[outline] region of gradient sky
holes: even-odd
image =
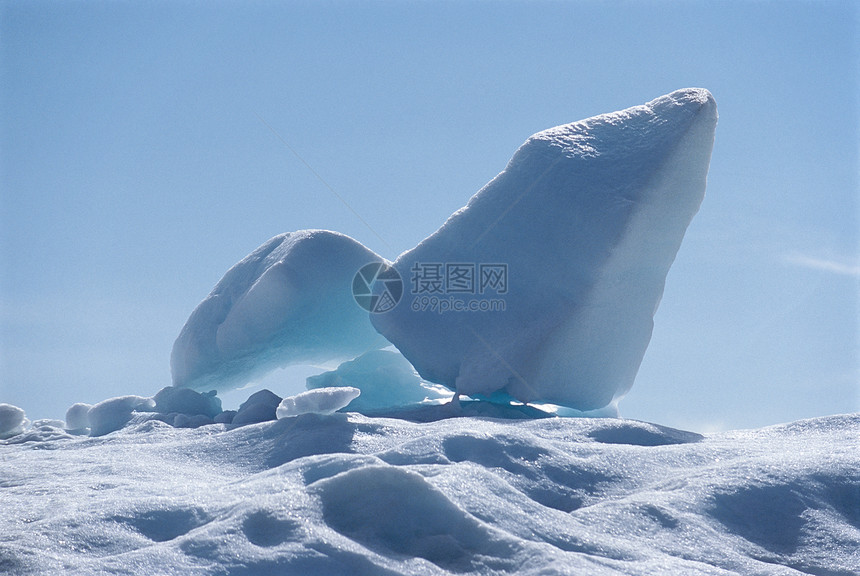
[[[0,3],[0,401],[22,406],[31,418],[62,418],[68,405],[128,394],[150,395],[170,383],[169,356],[173,341],[190,313],[230,266],[276,233],[321,227],[346,233],[391,259],[429,235],[500,170],[529,135],[546,128],[648,101],[678,88],[700,86],[714,93],[720,114],[706,197],[670,272],[651,343],[635,385],[620,405],[622,416],[700,431],[764,425],[860,409],[860,258],[858,254],[858,153],[860,114],[860,13],[854,2],[104,2],[4,1]],[[277,372],[264,384],[282,394],[302,389],[302,369]]]

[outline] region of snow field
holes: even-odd
[[[733,574],[851,574],[860,559],[860,457],[855,447],[860,416],[834,416],[763,429],[702,436],[645,423],[611,419],[565,419],[515,420],[462,417],[419,423],[349,414],[310,414],[228,430],[221,424],[180,430],[156,420],[133,424],[117,432],[96,438],[76,437],[53,430],[5,441],[0,471],[5,505],[0,510],[0,566],[10,574],[140,574],[448,574]]]

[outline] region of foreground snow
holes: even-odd
[[[639,422],[615,419],[523,419],[529,410],[478,403],[419,407],[382,419],[355,414],[310,414],[228,430],[222,423],[184,430],[156,420],[140,421],[140,413],[124,429],[99,437],[74,436],[43,423],[0,443],[0,574],[440,574],[449,572],[483,574],[852,574],[860,562],[860,415],[833,416],[762,429],[703,436]],[[480,417],[492,406],[498,419]]]

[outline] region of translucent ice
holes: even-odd
[[[396,260],[394,267],[413,292],[391,311],[370,315],[374,326],[402,352],[422,377],[468,395],[506,394],[525,402],[541,400],[581,410],[598,409],[616,402],[631,386],[651,336],[653,317],[663,292],[665,279],[687,227],[703,199],[717,116],[715,101],[706,89],[684,89],[632,108],[535,133],[515,154],[506,168],[432,235]]]
[[[275,368],[297,363],[314,364],[338,363],[389,343],[373,329],[366,312],[353,300],[351,288],[354,275],[364,265],[382,259],[356,241],[342,234],[319,230],[308,230],[277,235],[231,268],[192,313],[174,344],[171,359],[171,369],[174,385],[204,390],[229,388],[242,385]]]
[[[350,410],[365,413],[369,413],[394,407],[420,403],[427,399],[438,399],[451,396],[444,393],[444,388],[440,391],[441,386],[434,386],[422,381],[408,361],[398,352],[387,350],[373,350],[355,359],[341,364],[336,370],[309,377],[307,381],[308,389],[349,386],[360,389],[362,394],[350,404]]]

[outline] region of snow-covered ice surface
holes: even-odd
[[[425,423],[351,414],[307,415],[231,429],[219,424],[181,430],[156,420],[134,423],[119,431],[93,438],[69,435],[45,425],[0,443],[0,574],[86,574],[280,575],[287,574],[714,574],[855,574],[860,563],[860,414],[818,418],[756,430],[701,435],[630,420],[573,418],[520,419],[461,417],[433,420],[444,407],[425,407]]]
[[[388,342],[373,329],[367,314],[354,301],[351,288],[355,273],[365,264],[382,261],[376,254],[348,236],[318,229],[281,234],[271,239],[231,268],[193,312],[175,341],[171,357],[171,369],[174,385],[206,391],[213,389],[224,390],[245,384],[275,368],[296,364],[337,364],[373,349],[387,346]]]
[[[396,259],[394,266],[413,293],[390,312],[371,315],[374,326],[402,352],[424,378],[470,396],[502,391],[521,401],[546,401],[583,411],[599,409],[618,401],[631,387],[651,336],[654,314],[663,292],[665,279],[687,227],[703,199],[717,118],[716,104],[707,89],[684,89],[636,107],[549,129],[532,136],[514,155],[505,169],[432,235]]]

